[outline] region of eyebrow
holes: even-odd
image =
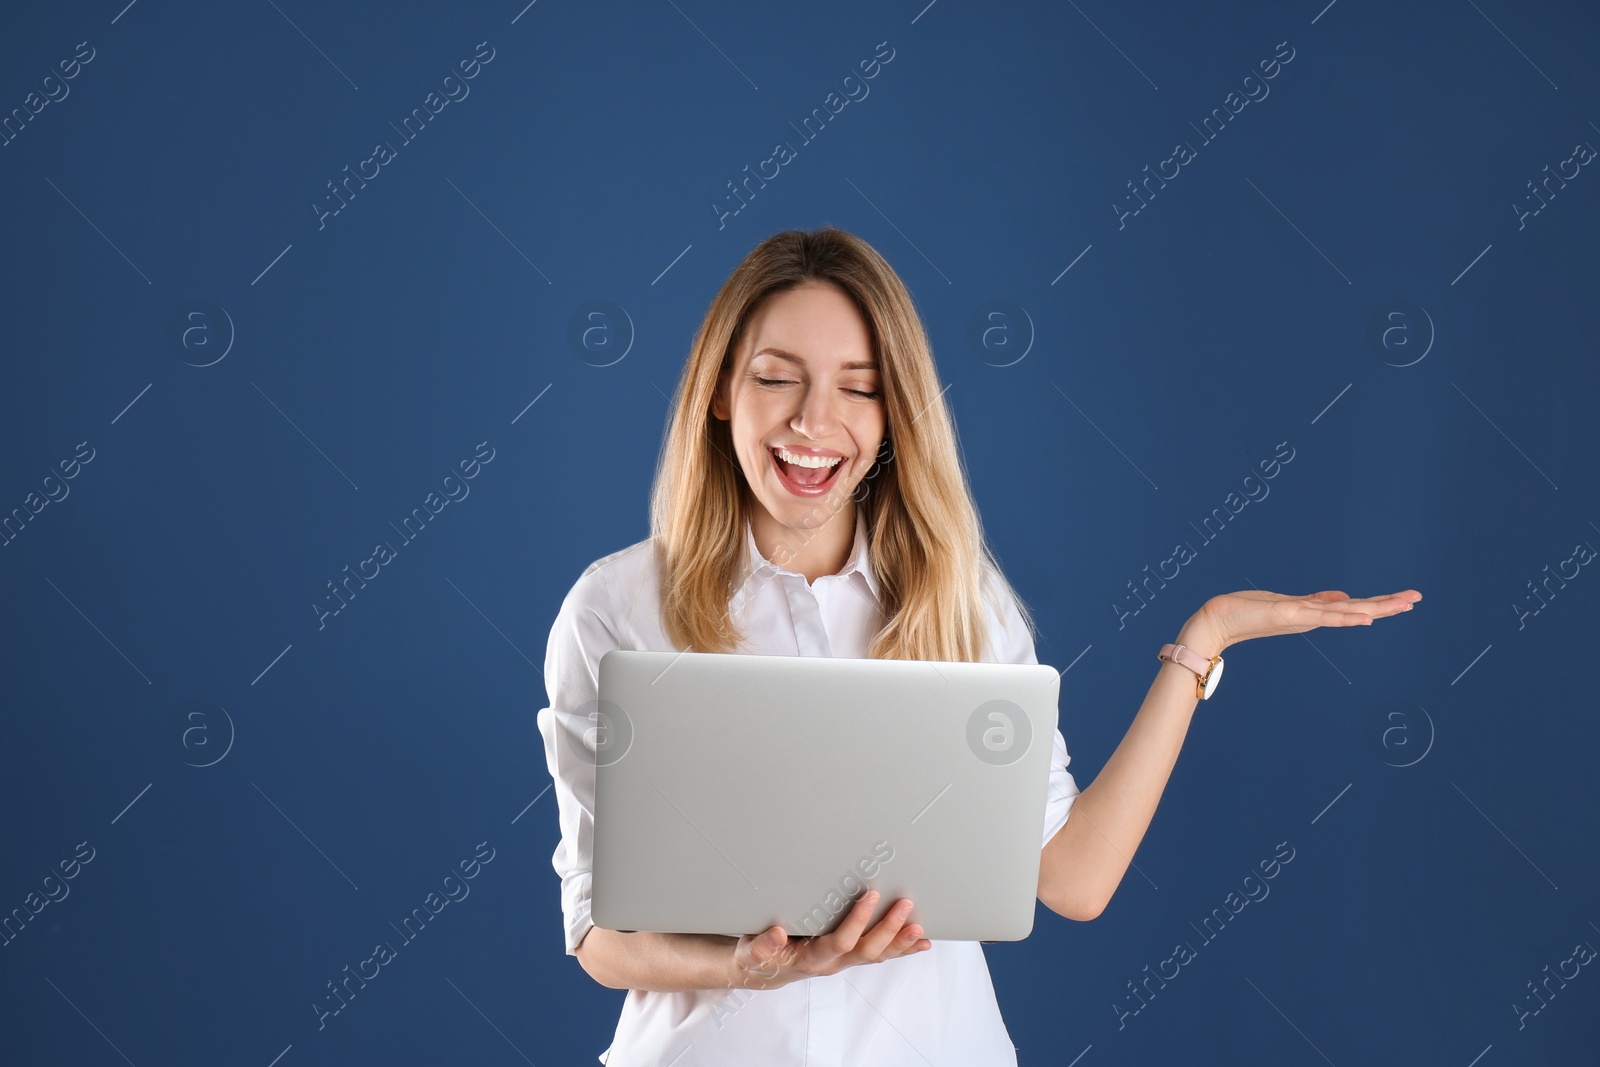
[[[768,347],[756,352],[752,358],[753,359],[762,355],[770,355],[797,364],[803,365],[805,361],[801,358],[793,354],[780,349]],[[873,361],[864,362],[860,361],[853,361],[840,364],[842,370],[862,370],[875,371],[879,369],[877,363]]]

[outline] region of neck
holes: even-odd
[[[750,520],[752,533],[758,549],[765,558],[781,567],[804,575],[809,583],[821,576],[838,573],[848,561],[854,542],[856,518],[855,506],[852,502],[820,526],[812,528],[792,527],[778,521],[757,504],[753,504]]]

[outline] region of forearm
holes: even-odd
[[[738,939],[722,935],[637,932],[629,934],[592,926],[578,947],[578,958],[587,973],[602,985],[612,988],[671,992],[729,987],[734,981],[733,952]]]
[[[1126,734],[1098,776],[1074,801],[1066,823],[1046,845],[1041,856],[1039,899],[1058,913],[1079,920],[1091,919],[1100,913],[1121,881],[1149,825],[1174,766],[1198,702],[1195,673],[1181,665],[1164,660]],[[1222,651],[1222,643],[1197,615],[1185,624],[1176,640],[1208,658]]]

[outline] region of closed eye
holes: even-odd
[[[791,380],[758,378],[754,379],[762,386],[773,386],[789,384],[796,384]],[[866,399],[877,399],[881,394],[876,391],[868,391],[848,389],[844,391]]]

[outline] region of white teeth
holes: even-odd
[[[775,450],[779,457],[788,463],[809,468],[816,468],[836,465],[842,462],[842,457],[815,457],[796,455],[788,452],[780,447]]]

